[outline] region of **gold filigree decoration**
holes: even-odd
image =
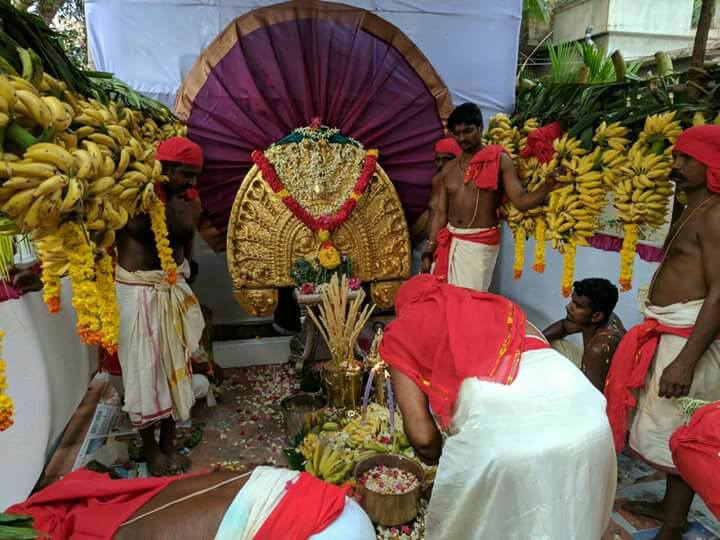
[[[236,195],[228,225],[227,246],[228,267],[236,297],[249,314],[266,316],[275,309],[276,299],[268,297],[267,289],[292,286],[293,282],[289,274],[293,261],[300,257],[311,256],[318,252],[319,242],[316,236],[291,213],[263,179],[258,167],[253,167],[247,174]],[[379,165],[374,178],[349,219],[333,233],[333,242],[337,248],[351,257],[354,275],[364,282],[373,283],[379,292],[380,301],[373,296],[373,301],[382,307],[391,307],[400,280],[410,276],[411,248],[407,225],[397,193],[384,171]],[[396,287],[380,286],[383,281],[398,282]]]
[[[271,146],[265,153],[290,195],[302,205],[313,217],[336,213],[351,194],[357,180],[361,173],[366,152],[362,147],[351,144],[330,143],[327,139],[312,140],[307,138],[300,142]]]
[[[374,302],[379,309],[388,309],[394,306],[395,297],[403,281],[398,280],[396,281],[389,281],[372,283],[370,288],[372,301]]]

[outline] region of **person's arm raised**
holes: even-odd
[[[549,174],[544,184],[539,187],[536,191],[530,192],[526,191],[517,175],[512,159],[508,155],[503,153],[501,156],[500,166],[504,190],[511,203],[520,211],[526,211],[534,208],[542,204],[550,192],[562,186],[557,180],[558,171]]]
[[[428,464],[436,464],[439,460],[442,448],[442,436],[429,410],[427,397],[411,379],[397,369],[390,368],[392,380],[396,401],[400,408],[403,418],[403,426],[409,441],[422,461]]]

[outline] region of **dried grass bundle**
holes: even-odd
[[[337,275],[333,275],[328,285],[320,294],[321,301],[318,307],[319,317],[314,313],[312,309],[308,309],[308,314],[319,330],[326,342],[332,357],[329,365],[335,369],[350,369],[353,358],[354,344],[363,328],[369,319],[374,309],[374,305],[367,305],[360,309],[366,296],[364,290],[360,289],[357,295],[352,301],[348,300],[349,293],[347,276],[343,275],[341,280]]]

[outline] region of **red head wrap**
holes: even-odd
[[[547,163],[552,160],[553,152],[553,141],[563,136],[563,130],[559,122],[554,122],[543,127],[536,129],[529,133],[527,140],[527,147],[521,152],[520,157],[524,159],[532,156],[537,157],[541,163]]]
[[[448,426],[452,418],[462,382],[467,378],[474,377],[503,384],[511,384],[518,372],[525,334],[525,314],[519,307],[503,297],[462,288],[444,283],[438,277],[430,275],[418,275],[405,282],[396,295],[396,319],[386,328],[379,352],[387,364],[410,377],[426,395],[443,428]]]
[[[692,127],[684,131],[677,140],[673,150],[687,155],[701,163],[707,167],[706,180],[708,190],[715,193],[720,193],[720,125],[703,125]]]
[[[456,141],[453,137],[447,137],[437,141],[435,145],[434,152],[437,154],[451,154],[457,157],[462,154],[462,150]]]
[[[156,154],[156,159],[163,162],[173,162],[202,168],[203,164],[203,153],[201,147],[187,138],[183,137],[171,137],[161,143],[158,147]]]

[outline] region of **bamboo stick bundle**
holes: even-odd
[[[308,314],[325,340],[331,353],[331,366],[335,369],[350,369],[353,356],[354,344],[374,310],[374,305],[366,305],[361,308],[366,295],[364,290],[360,289],[357,295],[352,301],[348,300],[349,292],[347,276],[343,275],[341,279],[334,275],[328,285],[320,294],[321,301],[318,307],[319,316],[315,314],[313,309],[308,309]]]

